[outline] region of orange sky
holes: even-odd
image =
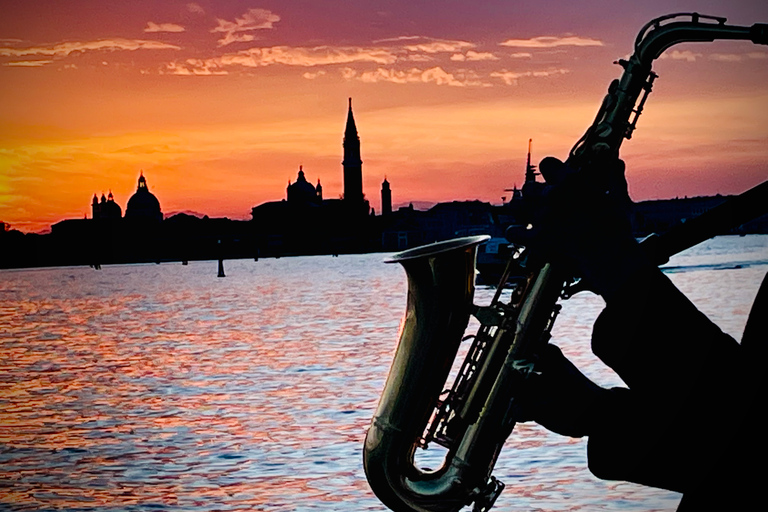
[[[525,2],[490,0],[479,6],[464,1],[418,2],[212,1],[139,1],[129,2],[62,1],[4,6],[0,27],[0,220],[21,231],[40,231],[63,219],[89,217],[92,194],[112,191],[123,210],[142,170],[165,213],[189,211],[246,220],[257,203],[284,198],[288,180],[294,180],[300,164],[311,182],[321,180],[326,198],[342,194],[341,146],[348,97],[352,97],[361,142],[365,193],[378,213],[380,206],[380,185],[385,175],[392,186],[394,203],[478,199],[499,205],[505,189],[522,182],[528,138],[534,138],[534,161],[551,154],[562,158],[591,122],[607,86],[622,71],[611,62],[630,53],[637,31],[650,19],[669,12],[694,11],[726,17],[738,26],[768,21],[768,3],[753,1],[646,1]],[[654,66],[659,76],[633,139],[622,146],[634,200],[688,195],[737,193],[767,179],[768,47],[742,42],[676,45]]]

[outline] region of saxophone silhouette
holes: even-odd
[[[489,237],[475,236],[440,242],[398,253],[389,260],[403,265],[408,279],[407,305],[396,353],[379,403],[366,437],[363,451],[364,467],[371,489],[388,508],[395,511],[449,512],[474,504],[473,511],[489,511],[505,486],[490,474],[505,441],[516,426],[511,407],[521,383],[531,374],[536,353],[548,342],[551,329],[561,307],[557,300],[568,297],[571,286],[567,276],[549,262],[525,269],[527,277],[502,301],[503,291],[515,262],[510,259],[490,306],[473,306],[476,248]],[[651,65],[667,48],[682,42],[709,42],[718,39],[745,40],[768,45],[768,24],[756,24],[749,27],[727,25],[724,18],[682,12],[654,19],[639,31],[631,58],[618,61],[625,71],[611,83],[595,119],[570,152],[566,164],[579,172],[588,172],[594,163],[608,157],[617,157],[623,140],[630,139],[656,76]],[[415,467],[414,452],[433,443],[443,446],[446,454],[442,466],[434,471]],[[451,387],[444,389],[461,344],[466,338],[473,341]],[[471,314],[481,323],[476,335],[463,337]],[[754,216],[754,203],[766,204],[768,181],[760,186],[759,197],[750,196]],[[700,233],[688,246],[714,235]]]

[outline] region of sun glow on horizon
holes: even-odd
[[[342,194],[341,145],[347,98],[351,96],[361,142],[365,195],[378,213],[381,182],[387,176],[395,204],[477,199],[499,204],[506,188],[522,183],[528,138],[534,139],[534,161],[551,154],[562,158],[590,124],[609,81],[620,73],[611,60],[630,51],[634,31],[662,11],[658,5],[619,9],[611,22],[594,17],[590,24],[542,7],[527,13],[527,24],[500,24],[495,20],[515,7],[493,2],[496,15],[470,10],[447,14],[452,20],[471,19],[484,31],[433,18],[427,11],[400,18],[357,5],[353,14],[330,8],[315,12],[311,29],[300,24],[308,15],[291,5],[221,5],[182,10],[141,0],[119,18],[105,12],[90,20],[88,9],[68,14],[82,17],[81,25],[61,26],[54,15],[16,26],[0,20],[0,77],[4,83],[0,103],[0,220],[21,231],[40,231],[61,220],[89,215],[92,195],[110,191],[124,208],[142,170],[165,212],[194,211],[214,217],[249,218],[252,206],[285,198],[285,188],[302,164],[310,182],[321,181],[326,198]],[[768,106],[768,51],[742,42],[707,45],[683,45],[658,62],[664,79],[650,97],[634,138],[622,147],[634,199],[739,192],[765,179],[768,133],[763,114]],[[746,19],[743,24],[768,20],[768,7],[735,3],[727,9]],[[356,16],[373,20],[368,28],[353,27],[340,35],[339,22]],[[31,6],[16,5],[7,18],[29,19]],[[598,7],[587,1],[584,12]]]

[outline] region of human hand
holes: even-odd
[[[526,379],[518,396],[514,399],[512,412],[518,422],[534,421],[551,431],[568,437],[581,437],[592,433],[600,421],[601,404],[609,399],[610,391],[599,386],[587,378],[565,357],[556,345],[546,345],[535,364],[535,372]]]
[[[511,242],[526,245],[532,257],[556,263],[574,277],[582,277],[586,287],[608,299],[638,267],[645,264],[645,259],[632,234],[628,215],[631,204],[624,175],[624,162],[618,159],[611,159],[597,166],[577,172],[556,158],[546,157],[538,166],[546,183],[527,183],[522,190],[530,219],[530,228],[510,227],[506,236]]]

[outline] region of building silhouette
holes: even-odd
[[[342,141],[343,155],[342,165],[343,193],[340,199],[327,199],[323,197],[323,189],[319,179],[315,187],[307,180],[305,170],[300,166],[296,180],[288,183],[285,200],[265,202],[252,208],[252,234],[256,252],[261,255],[317,254],[374,251],[379,239],[368,202],[363,191],[361,146],[350,98]]]
[[[142,171],[138,180],[137,190],[128,201],[125,216],[126,219],[130,219],[154,221],[162,221],[163,217],[159,202],[155,195],[150,192],[145,178]]]
[[[114,200],[111,190],[106,198],[102,192],[100,203],[96,194],[94,194],[92,202],[92,219],[118,219],[122,217],[122,209]]]
[[[292,204],[322,204],[322,187],[318,178],[317,188],[307,181],[303,169],[300,165],[296,182],[288,184],[286,192],[288,202]]]
[[[392,213],[392,203],[391,188],[389,183],[385,177],[384,181],[382,182],[381,197],[381,215],[388,215]]]
[[[363,190],[361,146],[350,98],[342,142],[343,193],[339,199],[325,199],[319,178],[316,185],[310,184],[301,165],[294,182],[289,179],[285,198],[252,207],[250,221],[203,217],[180,213],[164,219],[158,198],[149,191],[146,178],[140,173],[136,191],[128,201],[124,216],[112,193],[93,196],[91,204],[92,218],[64,220],[53,225],[50,234],[23,234],[0,222],[0,243],[9,250],[0,251],[0,268],[88,264],[98,269],[103,264],[224,259],[300,255],[356,253],[400,250],[461,236],[487,233],[493,239],[478,251],[478,267],[496,268],[500,259],[506,264],[503,248],[509,246],[503,236],[508,225],[527,225],[531,214],[525,192],[536,185],[537,169],[531,162],[531,140],[522,188],[505,189],[513,193],[499,205],[478,201],[454,201],[439,203],[427,210],[417,210],[411,205],[393,210],[391,185],[385,176],[381,186],[382,214],[378,216],[370,209]],[[718,196],[646,201],[633,204],[629,213],[635,236],[664,232],[726,201],[728,196]],[[735,228],[730,233],[768,233],[768,214]],[[481,276],[494,274],[481,269]]]
[[[364,199],[362,181],[362,164],[360,146],[360,141],[352,109],[352,100],[350,97],[347,118],[342,146],[343,148],[344,157],[342,162],[344,183],[344,192],[343,197],[345,202],[352,208],[356,208],[362,206]]]

